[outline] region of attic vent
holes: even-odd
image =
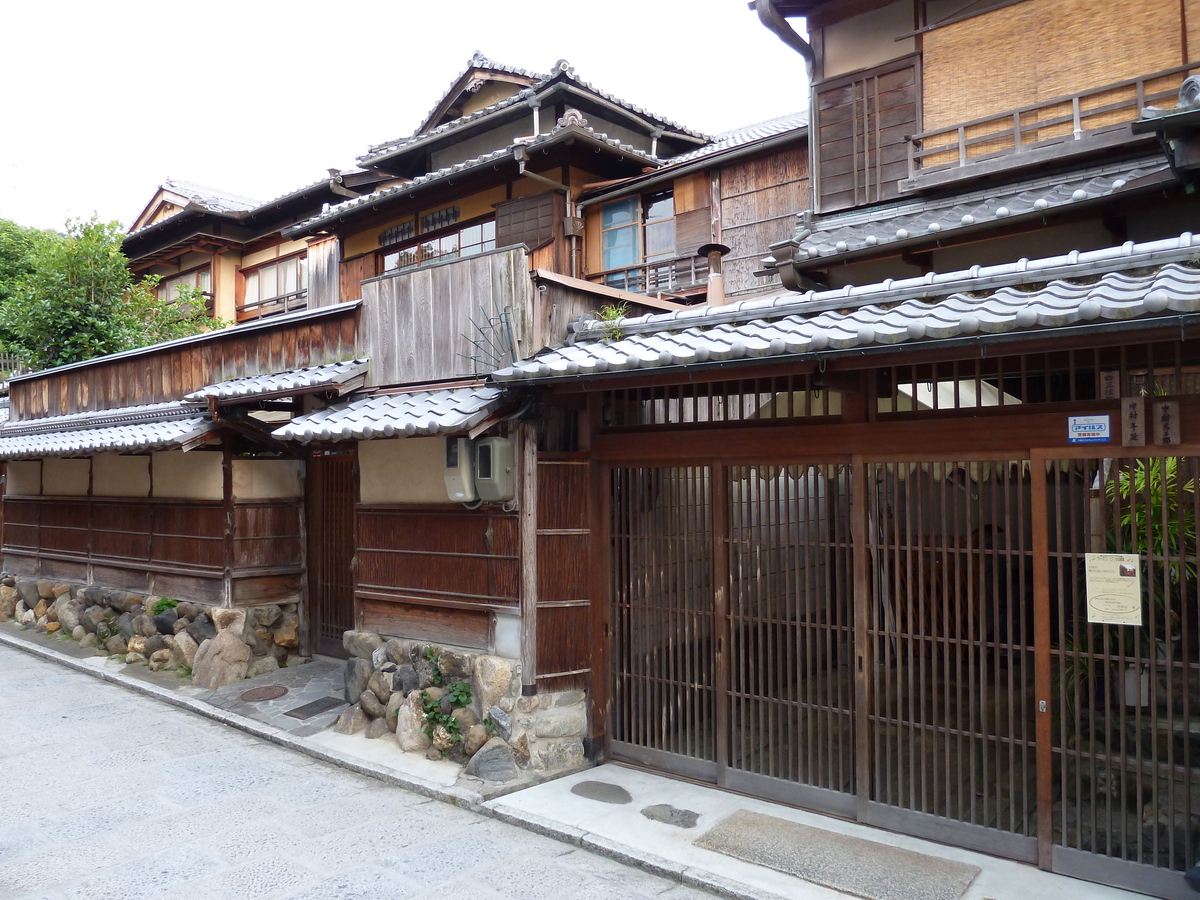
[[[452,206],[429,214],[421,218],[421,232],[425,233],[449,226],[457,222],[460,216],[460,207]]]
[[[415,236],[415,223],[412,219],[387,229],[382,232],[379,236],[379,245],[382,247],[409,240]]]

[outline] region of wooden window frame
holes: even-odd
[[[243,268],[238,272],[242,279],[237,304],[237,318],[239,322],[307,308],[307,249],[293,252]],[[271,297],[262,297],[250,304],[246,303],[247,282],[249,277],[269,267],[282,265],[299,259],[306,263],[297,274],[298,290],[286,293],[278,293]],[[303,272],[303,287],[299,287]]]
[[[413,270],[439,262],[461,259],[479,255],[496,249],[495,229],[496,217],[493,213],[454,223],[453,225],[422,234],[410,240],[386,246],[374,252],[376,260],[376,274],[380,275]],[[420,257],[415,265],[391,268],[387,268],[387,257],[412,248],[419,248],[423,244],[439,240],[452,234],[460,234],[469,229],[490,223],[494,226],[490,242],[486,239],[480,244],[471,244],[467,246],[478,247],[476,251],[466,256],[461,255],[461,240],[458,250],[436,256]]]
[[[209,290],[201,292],[205,299],[206,312],[211,317],[215,316],[215,295],[212,289],[214,279],[213,274],[213,262],[210,258],[210,261],[169,275],[162,276],[155,292],[159,299],[174,303],[174,299],[163,295],[163,285],[207,269],[209,276]]]

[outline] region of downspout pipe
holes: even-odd
[[[754,7],[760,21],[766,28],[774,33],[788,46],[797,52],[805,61],[808,78],[811,84],[815,66],[815,58],[812,46],[791,27],[786,18],[779,13],[774,4],[774,0],[754,0]]]

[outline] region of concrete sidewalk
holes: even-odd
[[[788,865],[760,865],[697,846],[694,841],[736,813],[762,815],[836,835],[863,840],[916,853],[958,868],[975,867],[979,870],[961,896],[965,900],[1070,900],[1081,897],[1110,900],[1143,896],[1042,872],[1036,868],[609,763],[497,797],[485,792],[481,783],[459,777],[459,766],[399,752],[391,741],[336,734],[327,727],[342,709],[340,704],[304,720],[287,717],[284,710],[340,693],[341,662],[319,658],[305,666],[277,672],[217,691],[201,691],[168,672],[155,673],[89,653],[73,642],[37,634],[8,622],[0,625],[0,643],[123,686],[306,755],[576,845],[666,878],[731,898],[829,900],[857,895],[784,873]],[[252,703],[239,699],[248,688],[277,684],[288,687],[287,701]],[[652,807],[675,809],[681,816],[661,815],[668,822],[650,818],[642,812]],[[695,813],[695,826],[681,827],[689,817],[685,813]],[[869,867],[869,852],[860,860]]]

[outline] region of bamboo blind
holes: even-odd
[[[1100,4],[1086,0],[1040,0],[1011,6],[931,31],[923,38],[924,130],[932,130],[1183,64],[1180,14],[1178,0],[1140,0],[1135,9],[1129,4]],[[1064,113],[1053,108],[1041,116],[1052,118]],[[1187,6],[1200,8],[1200,0],[1187,0]],[[1096,103],[1105,104],[1121,98],[1102,98]]]
[[[1200,51],[1200,0],[1184,0],[1185,29],[1187,48],[1187,57],[1193,60]]]

